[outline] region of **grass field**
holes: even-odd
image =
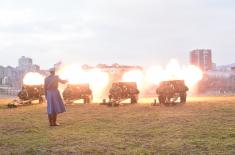
[[[21,107],[14,109],[7,109],[6,106],[10,99],[4,99],[0,100],[0,154],[40,154],[44,155],[57,154],[70,154],[68,155],[78,154],[141,154],[145,155],[150,154],[169,154],[173,155],[190,154],[196,155],[213,154],[235,155],[235,97],[199,97],[197,98],[190,98],[188,103],[184,105],[172,107],[156,106],[152,106],[149,104],[143,104],[122,106],[113,108],[100,105],[73,105],[67,106],[67,112],[58,116],[61,127],[49,127],[47,122],[46,105],[37,105]]]

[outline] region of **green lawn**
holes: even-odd
[[[14,109],[7,109],[5,105],[10,101],[6,99],[0,100],[0,154],[40,154],[44,155],[59,154],[75,154],[144,154],[174,155],[189,154],[201,155],[208,154],[215,155],[213,154],[235,155],[235,97],[200,97],[198,98],[190,98],[188,104],[181,106],[170,107],[158,106],[152,106],[149,104],[130,105],[110,108],[102,105],[73,105],[67,106],[67,112],[59,116],[60,127],[49,127],[47,122],[46,105],[37,105],[21,107]]]

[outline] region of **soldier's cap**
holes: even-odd
[[[55,72],[55,68],[51,68],[50,67],[49,72]]]

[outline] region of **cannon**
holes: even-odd
[[[18,94],[18,99],[14,100],[13,101],[13,102],[8,104],[9,109],[10,108],[13,108],[19,106],[27,105],[32,104],[32,101],[37,100],[38,100],[39,104],[43,103],[44,101],[43,95],[46,93],[44,93],[44,89],[43,85],[23,85],[22,89],[21,90]]]
[[[70,104],[68,103],[73,103],[74,101],[83,99],[84,100],[84,104],[88,104],[92,102],[92,98],[93,98],[92,94],[92,90],[90,89],[89,84],[68,84],[66,88],[65,89],[62,94],[65,101],[65,103]]]
[[[113,83],[111,89],[109,91],[109,105],[115,106],[113,105],[118,105],[123,101],[129,99],[131,99],[131,104],[137,103],[138,101],[139,89],[138,91],[137,84],[134,82],[115,82],[117,83]]]
[[[186,103],[187,94],[188,88],[185,84],[185,81],[183,80],[172,80],[170,81],[164,81],[160,83],[156,90],[156,92],[158,96],[159,103],[165,105],[175,105],[180,103],[182,104]]]

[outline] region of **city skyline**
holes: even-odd
[[[165,65],[173,58],[178,59],[181,64],[189,64],[189,51],[196,49],[211,49],[213,53],[213,62],[219,65],[225,65],[235,63],[233,58],[235,46],[233,42],[235,35],[233,28],[235,25],[235,2],[231,0],[216,1],[210,0],[179,0],[175,1],[165,0],[125,0],[114,1],[106,0],[97,1],[93,0],[73,0],[69,1],[61,0],[57,0],[34,2],[28,0],[16,1],[17,0],[6,1],[0,0],[0,13],[5,15],[0,17],[0,53],[5,56],[0,56],[0,65],[5,66],[16,66],[18,58],[22,56],[31,57],[35,63],[46,69],[59,61],[66,63],[91,64],[92,65],[103,63],[108,64],[118,63],[123,64],[135,64],[144,66],[159,65]]]
[[[1,65],[0,63],[0,67],[11,67],[16,68],[21,65],[19,61],[20,61],[21,58],[31,59],[31,62],[32,60],[34,64],[31,65],[35,65],[36,68],[37,66],[43,70],[47,70],[56,65],[62,64],[63,65],[70,65],[74,64],[82,66],[81,67],[85,65],[92,67],[94,67],[98,65],[105,65],[110,66],[117,65],[126,66],[124,65],[131,66],[140,66],[145,68],[146,67],[151,67],[151,66],[150,64],[149,66],[147,66],[139,64],[133,64],[129,63],[129,64],[120,63],[116,62],[107,64],[108,63],[100,63],[94,64],[96,63],[90,64],[87,63],[81,64],[75,62],[71,63],[66,63],[62,61],[58,61],[53,63],[52,65],[47,68],[41,66],[41,64],[35,63],[34,63],[35,61],[30,57],[24,56],[22,56],[16,59],[18,60],[15,63],[15,65],[7,64],[9,65]],[[211,50],[209,49],[196,49],[189,52],[190,55],[189,56],[188,63],[184,64],[177,59],[173,58],[169,60],[169,61],[162,65],[161,65],[163,67],[169,64],[172,60],[175,61],[175,60],[181,65],[194,65],[200,68],[200,65],[198,64],[194,64],[192,61],[192,53],[193,51],[202,50]],[[215,64],[217,63],[213,61],[213,59],[210,60],[212,60],[211,64],[212,63],[211,65],[216,65],[211,67],[215,67],[231,67],[235,66],[235,63],[230,63],[219,65]],[[156,66],[160,66],[159,64],[152,65],[152,66]],[[212,69],[212,70],[217,68],[209,68]],[[212,53],[211,53],[212,55],[214,54]]]

